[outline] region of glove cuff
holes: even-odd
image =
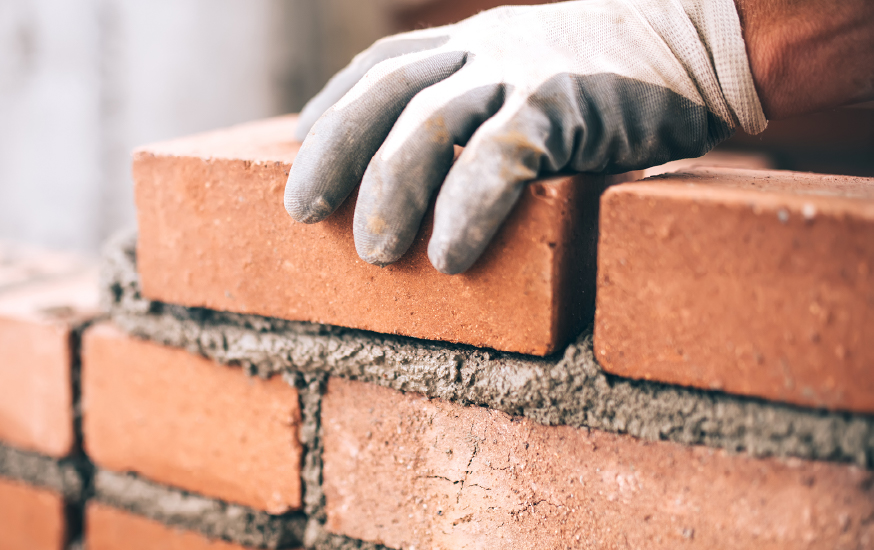
[[[709,55],[725,100],[740,126],[747,134],[758,134],[766,128],[767,122],[754,83],[748,59],[740,21],[736,8],[732,0],[678,0],[694,26]]]

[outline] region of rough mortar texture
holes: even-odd
[[[121,548],[129,550],[253,550],[250,547],[227,541],[209,538],[196,531],[185,530],[165,525],[157,521],[92,500],[88,503],[85,515],[88,526],[86,545],[89,550],[114,550]]]
[[[81,541],[83,525],[83,506],[89,492],[89,486],[92,468],[88,460],[80,455],[65,458],[60,460],[31,452],[13,448],[0,443],[0,477],[47,489],[60,495],[64,501],[65,507],[67,546],[68,550],[76,550]]]
[[[591,333],[586,331],[560,354],[544,358],[277,319],[183,307],[145,300],[140,296],[135,253],[135,234],[124,234],[107,244],[103,274],[104,298],[116,324],[133,335],[196,352],[221,363],[241,365],[252,374],[329,375],[370,382],[398,390],[419,392],[429,397],[484,406],[549,425],[582,426],[649,439],[704,445],[760,456],[787,456],[854,463],[867,468],[874,466],[874,416],[813,410],[730,395],[619,378],[604,373],[592,356]]]
[[[82,471],[87,466],[82,460],[74,459],[58,460],[34,453],[13,448],[0,443],[0,476],[32,485],[52,490],[62,495],[69,501],[77,501],[83,496],[85,484]]]
[[[287,382],[298,389],[301,413],[301,424],[299,430],[300,442],[304,450],[301,472],[304,491],[303,499],[306,518],[306,526],[302,540],[305,547],[317,550],[382,550],[384,546],[330,533],[326,530],[325,497],[322,488],[323,454],[321,419],[321,411],[322,397],[327,388],[327,376],[323,373],[300,373],[288,371],[282,375]]]
[[[273,549],[299,546],[302,537],[306,520],[302,513],[274,515],[151,483],[133,475],[99,470],[94,477],[94,497],[105,504],[153,519],[170,526],[199,532],[210,538],[222,539],[248,546]]]

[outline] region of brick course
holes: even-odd
[[[560,178],[527,186],[521,200],[480,261],[466,274],[449,276],[437,272],[428,261],[426,251],[431,224],[430,213],[410,251],[398,263],[380,269],[357,258],[351,228],[355,194],[321,224],[309,225],[293,222],[283,207],[283,192],[288,172],[300,144],[290,141],[296,119],[283,117],[145,147],[135,152],[133,166],[139,222],[138,264],[144,296],[164,302],[330,324],[542,355],[558,349],[590,322],[593,303],[595,230],[599,193],[606,181],[602,175]]]
[[[778,172],[719,169],[691,171],[613,187],[602,196],[595,338],[595,356],[606,371],[620,375],[761,397],[800,405],[874,413],[874,378],[870,371],[874,354],[874,179]]]
[[[247,377],[241,369],[222,366],[191,353],[131,338],[107,323],[88,329],[83,340],[82,393],[84,415],[83,424],[86,451],[96,464],[108,470],[137,472],[157,482],[274,513],[301,508],[300,468],[302,451],[298,436],[300,413],[297,390],[277,377],[267,380]]]
[[[240,545],[219,540],[212,540],[196,532],[170,528],[156,521],[113,508],[98,502],[90,502],[87,507],[86,518],[87,533],[86,542],[88,550],[242,550],[248,548]]]
[[[333,377],[322,404],[324,482],[328,530],[397,548],[679,548],[804,548],[857,549],[874,545],[874,479],[872,473],[852,466],[796,460],[756,459],[712,449],[665,442],[646,442],[627,436],[567,427],[548,427],[480,407],[468,407]]]
[[[66,542],[66,524],[64,499],[58,494],[49,490],[30,486],[20,482],[0,478],[0,550],[64,550]]]

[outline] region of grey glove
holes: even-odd
[[[305,141],[290,171],[284,205],[293,219],[310,224],[325,219],[361,181],[353,227],[356,248],[362,259],[381,266],[398,260],[412,243],[433,193],[443,184],[437,196],[434,227],[428,251],[432,264],[443,273],[459,273],[472,266],[512,208],[526,182],[561,171],[618,173],[703,154],[733,133],[736,125],[757,134],[766,123],[751,77],[737,14],[732,0],[582,0],[539,6],[497,8],[448,26],[402,34],[378,41],[336,76],[302,111],[298,131]],[[453,165],[453,145],[466,147]]]

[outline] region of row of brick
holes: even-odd
[[[724,391],[828,409],[874,412],[874,378],[867,373],[874,351],[874,179],[726,169],[672,174],[611,188],[598,200],[606,178],[590,175],[561,178],[531,184],[483,258],[465,275],[445,276],[432,269],[425,254],[431,218],[427,217],[410,251],[397,264],[381,269],[358,259],[351,236],[354,196],[323,224],[296,224],[283,210],[282,189],[300,144],[291,141],[295,117],[282,117],[150,146],[135,152],[134,163],[140,234],[138,257],[144,295],[164,302],[338,325],[540,355],[555,352],[591,320],[597,282],[596,349],[603,368],[623,376]]]
[[[338,534],[397,547],[559,548],[569,546],[629,544],[633,547],[672,548],[682,543],[692,548],[719,548],[729,543],[734,548],[866,547],[874,542],[874,479],[871,472],[853,466],[800,460],[760,459],[666,442],[647,442],[626,436],[566,427],[548,427],[495,412],[334,378],[322,402],[323,474],[328,529]],[[217,365],[191,353],[132,338],[105,324],[90,328],[84,337],[82,382],[85,449],[98,468],[135,472],[153,481],[262,510],[279,512],[300,507],[300,450],[297,434],[300,416],[296,390],[281,381],[246,377],[241,369]],[[173,530],[96,504],[87,516],[86,533],[106,542],[128,529],[169,534]]]
[[[836,548],[864,546],[874,541],[869,518],[874,511],[874,480],[870,471],[847,465],[791,459],[757,459],[707,448],[638,440],[629,436],[568,427],[549,427],[486,409],[464,406],[332,377],[321,406],[327,528],[336,534],[401,547],[482,546],[485,533],[493,535],[484,547],[559,547],[569,545],[629,543],[633,546],[674,547],[679,541],[694,547],[716,547],[728,539],[734,547],[802,547],[809,543]],[[186,351],[132,338],[107,323],[97,323],[82,335],[81,394],[83,449],[98,468],[119,472],[132,471],[154,482],[274,514],[302,508],[299,391],[277,377],[267,380],[246,376],[242,369],[223,366]],[[60,458],[76,450],[73,415],[43,414],[73,400],[73,348],[44,360],[45,367],[35,368],[40,349],[67,345],[90,306],[82,293],[84,276],[72,275],[30,290],[30,301],[19,300],[18,318],[6,309],[7,322],[36,330],[48,322],[33,312],[67,312],[65,331],[37,332],[6,347],[31,356],[14,368],[0,368],[1,376],[16,370],[20,378],[0,386],[6,393],[0,402],[13,412],[16,394],[41,385],[52,390],[30,395],[28,414],[3,413],[0,440]],[[67,533],[64,497],[56,491],[5,481],[0,486],[4,541],[19,535],[33,548],[59,548]],[[129,531],[161,545],[222,544],[104,504],[91,503],[85,519],[89,547],[119,547],[118,537]],[[74,443],[59,447],[53,434],[63,434]],[[21,316],[29,303],[32,315]]]

